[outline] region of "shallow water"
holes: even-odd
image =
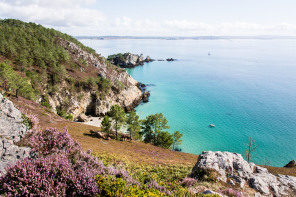
[[[104,56],[120,52],[142,53],[156,59],[175,58],[179,60],[173,62],[157,61],[128,70],[132,77],[143,83],[156,85],[147,87],[151,94],[149,103],[141,105],[136,108],[138,114],[144,119],[146,115],[162,112],[168,120],[171,127],[170,132],[178,130],[183,133],[182,151],[197,154],[204,150],[210,150],[231,151],[243,154],[249,135],[254,138],[258,146],[253,159],[254,163],[263,164],[264,159],[269,160],[269,165],[282,166],[296,157],[296,64],[296,40],[80,40],[85,44],[93,48]],[[216,124],[215,128],[208,127],[211,123]]]

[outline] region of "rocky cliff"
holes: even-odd
[[[4,168],[8,165],[14,164],[17,160],[25,158],[29,156],[30,148],[26,147],[20,147],[14,144],[21,140],[28,131],[27,127],[22,123],[23,121],[22,116],[20,111],[14,107],[13,103],[7,99],[5,99],[0,93],[0,173],[4,172]]]
[[[96,75],[110,81],[111,90],[110,88],[104,96],[98,94],[98,92],[91,89],[81,89],[80,92],[74,92],[69,88],[69,84],[65,81],[60,84],[59,89],[56,93],[49,96],[49,102],[54,110],[67,103],[66,108],[67,113],[71,113],[73,115],[74,119],[85,113],[97,116],[105,115],[110,109],[112,105],[117,104],[123,107],[126,111],[130,111],[141,102],[142,97],[142,93],[138,86],[138,82],[131,77],[125,70],[117,67],[107,62],[104,57],[98,54],[92,54],[82,49],[72,42],[60,39],[59,44],[64,47],[74,61],[79,62],[83,61],[87,68],[93,70],[90,72],[98,74]],[[83,67],[80,67],[82,72],[86,72]]]
[[[97,116],[103,115],[109,110],[112,105],[117,104],[121,105],[126,111],[130,111],[141,102],[142,97],[142,93],[138,86],[138,82],[131,77],[125,70],[117,66],[113,65],[102,56],[89,47],[85,46],[76,39],[53,29],[49,29],[33,23],[26,23],[22,21],[13,19],[0,20],[0,35],[3,35],[0,41],[0,83],[1,88],[6,94],[10,95],[21,96],[39,103],[55,112],[61,116],[69,119],[76,118],[81,115],[86,114]],[[141,62],[143,57],[138,57],[139,60],[135,60],[134,57],[130,57],[131,62],[136,61]]]
[[[258,196],[296,196],[296,177],[283,175],[278,175],[276,176],[270,173],[269,173],[267,169],[246,161],[243,159],[242,155],[236,153],[224,152],[216,151],[218,152],[207,151],[200,154],[196,164],[192,170],[191,176],[195,177],[204,174],[209,174],[204,172],[214,172],[216,178],[220,181],[234,185],[236,185],[242,188],[248,185],[252,188],[259,192]]]

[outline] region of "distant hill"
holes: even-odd
[[[260,36],[193,36],[187,37],[173,36],[169,37],[165,36],[76,36],[77,39],[90,39],[105,40],[124,39],[150,39],[169,40],[189,40],[187,39],[194,40],[212,40],[231,39],[296,39],[296,36],[279,36],[267,35],[264,35]]]

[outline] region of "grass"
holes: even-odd
[[[141,142],[135,141],[127,141],[105,140],[92,137],[90,131],[97,131],[101,128],[74,122],[68,121],[51,112],[45,107],[21,97],[17,100],[13,97],[9,98],[18,106],[22,106],[30,110],[40,118],[40,125],[42,128],[51,127],[55,127],[62,129],[68,127],[70,135],[82,145],[84,150],[92,149],[94,154],[107,158],[106,154],[112,162],[127,161],[136,164],[144,164],[148,166],[167,166],[165,165],[174,166],[193,167],[197,161],[198,155],[173,151],[165,149]],[[279,174],[296,176],[296,169],[294,168],[275,167],[267,166],[261,166],[266,168],[273,174]],[[47,116],[44,115],[46,112]]]

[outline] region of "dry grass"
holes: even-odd
[[[286,175],[295,176],[296,178],[296,168],[294,167],[295,168],[279,167],[265,166],[261,166],[267,168],[269,172],[276,175],[279,174]]]
[[[94,153],[103,154],[109,154],[113,156],[119,160],[127,160],[134,163],[142,163],[154,165],[162,164],[163,165],[176,165],[191,166],[193,167],[197,160],[198,156],[191,154],[173,151],[165,149],[141,142],[135,141],[128,141],[106,140],[96,138],[89,135],[91,130],[95,131],[101,128],[80,123],[72,122],[66,120],[49,111],[50,110],[46,108],[21,97],[17,101],[14,97],[9,98],[18,106],[21,106],[33,112],[37,115],[40,120],[40,124],[42,128],[51,127],[56,127],[61,130],[65,127],[67,127],[71,136],[80,143],[85,150],[92,149]]]

